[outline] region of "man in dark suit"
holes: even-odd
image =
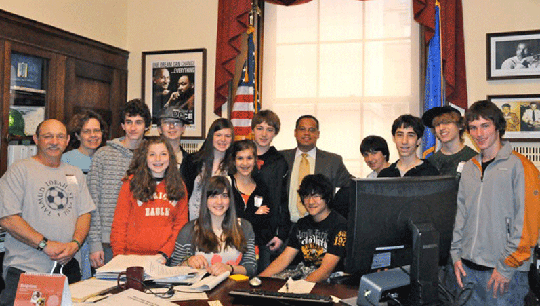
[[[289,171],[286,179],[288,196],[289,210],[292,222],[296,223],[299,218],[303,217],[306,213],[305,209],[299,201],[298,193],[297,192],[299,184],[304,176],[308,174],[321,174],[327,177],[332,184],[334,191],[338,188],[347,186],[352,176],[346,168],[340,155],[324,151],[316,148],[316,143],[320,135],[318,119],[311,115],[303,115],[296,120],[295,137],[297,141],[297,148],[281,151],[289,166]]]

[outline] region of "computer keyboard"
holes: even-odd
[[[329,296],[325,296],[314,294],[305,294],[291,293],[279,292],[257,289],[237,289],[229,292],[230,295],[235,296],[244,297],[259,298],[270,299],[279,301],[298,302],[312,303],[327,304],[333,304],[333,300]]]

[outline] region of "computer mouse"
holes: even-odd
[[[253,277],[249,282],[250,285],[254,287],[256,287],[261,286],[262,282],[258,277]]]

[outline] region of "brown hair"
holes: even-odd
[[[225,129],[230,129],[232,134],[232,142],[234,141],[234,127],[230,120],[223,118],[219,118],[214,121],[210,127],[205,140],[199,150],[193,154],[193,163],[201,163],[201,167],[203,167],[204,173],[202,173],[202,178],[209,178],[212,174],[212,168],[214,156],[213,138],[215,133],[220,130]],[[227,165],[226,163],[231,153],[232,143],[226,151],[223,159],[221,162],[219,167],[222,171],[226,169]]]
[[[177,201],[187,196],[183,180],[177,167],[177,162],[175,153],[170,144],[162,137],[150,137],[146,140],[144,140],[136,151],[133,158],[124,180],[127,180],[131,175],[130,189],[135,199],[145,202],[150,200],[155,192],[156,188],[156,183],[148,166],[147,161],[147,156],[150,145],[163,143],[165,145],[169,154],[169,166],[165,172],[164,179],[165,180],[167,196],[169,200]]]
[[[482,118],[486,120],[490,120],[494,123],[495,127],[499,132],[499,138],[502,138],[504,136],[506,128],[506,121],[503,114],[501,109],[496,106],[493,102],[485,100],[479,100],[472,104],[467,110],[465,114],[466,123],[466,127],[469,132],[470,128],[469,123],[476,120]]]
[[[465,125],[464,118],[460,115],[454,112],[446,112],[448,113],[443,113],[435,117],[432,121],[433,126],[435,126],[435,122],[439,122],[445,119],[449,119],[451,121],[456,124],[457,128],[458,126],[460,140],[463,141],[463,136],[465,129]]]
[[[70,137],[70,141],[66,150],[67,151],[80,148],[81,143],[77,136],[80,136],[82,130],[84,125],[91,119],[95,119],[99,122],[102,133],[102,138],[100,146],[98,148],[104,146],[108,136],[108,126],[104,119],[97,113],[91,110],[85,109],[78,113],[73,116],[70,120],[67,126],[67,130]]]
[[[239,224],[236,214],[234,199],[230,182],[225,176],[214,176],[205,181],[203,188],[199,216],[195,223],[193,239],[193,244],[201,251],[207,253],[220,251],[220,241],[213,231],[211,221],[211,216],[207,204],[208,197],[221,194],[227,193],[229,197],[229,207],[225,214],[222,224],[223,235],[225,238],[225,244],[224,248],[230,247],[234,247],[240,252],[244,253],[247,249],[247,242],[242,229]]]
[[[257,149],[255,144],[252,140],[244,139],[245,140],[235,141],[232,145],[232,151],[228,163],[227,161],[228,167],[228,173],[232,175],[237,174],[236,161],[236,157],[238,152],[246,150],[251,150],[253,154],[254,158],[255,165],[252,171],[251,175],[257,172]]]
[[[269,125],[273,127],[275,131],[276,136],[279,133],[280,129],[280,120],[278,116],[273,111],[269,110],[261,110],[255,114],[252,120],[251,125],[252,130],[254,130],[257,125],[262,123],[265,122]]]

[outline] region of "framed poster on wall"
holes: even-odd
[[[186,110],[189,122],[186,126],[183,139],[204,139],[205,131],[206,77],[206,49],[198,49],[142,52],[142,95],[145,102],[149,107],[152,113],[152,117],[157,119],[163,107],[171,106]]]
[[[540,30],[534,31],[507,32],[503,33],[490,33],[486,34],[487,54],[487,80],[507,79],[540,78]]]
[[[534,94],[524,94],[522,95],[493,95],[487,96],[488,100],[496,104],[502,111],[507,124],[505,133],[503,138],[513,141],[523,141],[532,142],[540,140],[540,95]]]

